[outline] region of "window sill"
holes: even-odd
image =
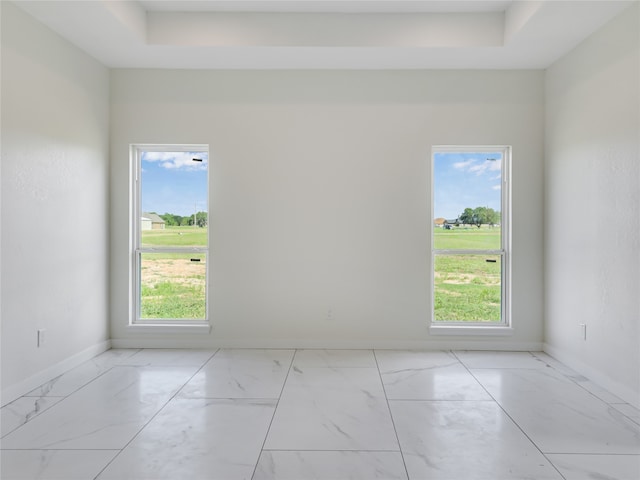
[[[170,334],[178,333],[191,334],[209,334],[211,330],[211,324],[187,324],[183,325],[169,324],[139,324],[127,325],[127,331],[134,333],[157,333],[161,334],[165,333]]]
[[[495,326],[481,326],[475,325],[471,326],[461,325],[431,325],[429,328],[429,333],[433,335],[459,335],[482,336],[510,336],[514,334],[514,330],[512,327],[503,325]]]

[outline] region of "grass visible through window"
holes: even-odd
[[[201,320],[206,318],[206,255],[202,253],[143,253],[141,258],[140,285],[140,319],[197,319]],[[166,227],[165,229],[142,231],[142,241],[145,246],[206,246],[207,229],[198,227]]]
[[[435,258],[434,275],[434,321],[501,322],[501,256],[488,254],[463,254],[457,255],[437,254]],[[481,243],[483,248],[499,250],[500,246],[500,228],[492,228],[483,226],[483,228],[470,227],[466,229],[460,227],[449,230],[437,228],[434,232],[434,241],[438,249],[447,249],[451,250],[471,248],[478,248]]]

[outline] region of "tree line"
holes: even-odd
[[[164,213],[166,214],[158,215],[165,221],[165,225],[170,226],[194,226],[194,215],[184,216],[177,215],[168,213]],[[206,227],[208,222],[207,212],[201,212],[203,211],[195,213],[195,222],[198,227]]]
[[[488,207],[477,207],[475,208],[465,208],[464,212],[458,217],[458,221],[463,224],[474,225],[480,228],[482,224],[493,226],[499,224],[501,221],[501,212],[500,212]]]

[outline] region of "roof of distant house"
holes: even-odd
[[[165,222],[160,216],[155,213],[142,212],[142,217],[151,220],[152,223],[162,223],[164,224]]]

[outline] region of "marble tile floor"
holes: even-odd
[[[110,350],[38,388],[1,409],[0,476],[3,480],[33,479],[88,480],[125,480],[346,479],[535,480],[640,479],[640,411],[543,353],[445,351],[233,349],[207,350],[143,350]]]

